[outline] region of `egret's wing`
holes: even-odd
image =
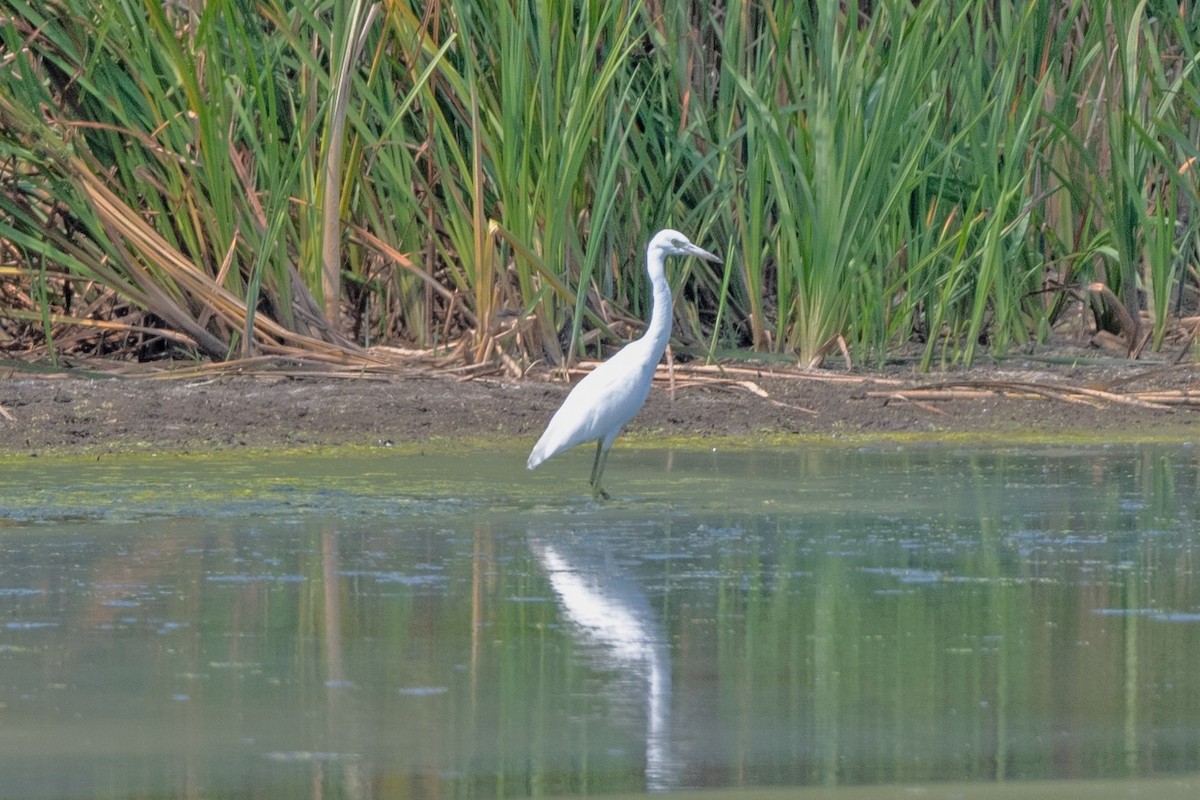
[[[634,342],[597,367],[574,387],[555,414],[530,455],[528,465],[531,469],[552,456],[583,442],[604,439],[607,446],[643,405],[648,394],[654,365],[646,366],[646,359]]]

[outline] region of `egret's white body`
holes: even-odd
[[[607,496],[599,484],[609,450],[619,433],[641,408],[648,396],[655,368],[661,359],[669,339],[672,323],[672,299],[664,268],[665,257],[671,255],[692,255],[719,263],[719,258],[693,244],[681,233],[668,229],[655,234],[647,246],[646,267],[651,282],[653,302],[649,326],[642,337],[628,344],[608,360],[599,365],[573,388],[554,415],[529,456],[527,467],[531,470],[553,456],[579,444],[593,440],[598,443],[591,481],[594,496]]]

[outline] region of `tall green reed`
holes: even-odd
[[[1099,325],[1124,334],[1131,352],[1138,352],[1147,341],[1156,350],[1161,347],[1171,318],[1170,297],[1179,295],[1188,255],[1178,247],[1190,225],[1190,211],[1199,196],[1187,161],[1196,153],[1195,43],[1197,22],[1172,9],[1141,4],[1076,3],[1060,27],[1073,32],[1062,52],[1074,65],[1065,77],[1058,104],[1047,117],[1056,135],[1044,152],[1049,151],[1063,199],[1073,213],[1071,233],[1060,223],[1054,242],[1072,265],[1069,283],[1101,285],[1118,297],[1122,313],[1092,297]],[[1140,329],[1144,311],[1152,325],[1148,338]]]
[[[523,3],[483,6],[467,2],[446,2],[445,13],[459,26],[460,44],[427,97],[438,135],[432,156],[439,175],[450,179],[450,205],[439,221],[446,233],[443,256],[457,265],[452,277],[462,291],[471,293],[477,322],[475,349],[477,359],[492,347],[501,309],[522,317],[533,313],[533,324],[517,327],[526,355],[560,362],[564,354],[559,335],[564,308],[571,309],[570,343],[578,341],[586,315],[604,325],[588,298],[613,243],[608,237],[617,196],[622,143],[631,131],[628,116],[637,99],[630,92],[628,60],[638,3],[531,6]]]
[[[931,154],[939,97],[929,90],[964,15],[950,16],[933,3],[911,12],[901,4],[885,4],[867,21],[842,15],[836,1],[814,6],[782,6],[764,13],[762,39],[746,41],[755,52],[744,59],[756,66],[749,76],[730,72],[728,79],[740,89],[728,112],[746,119],[742,132],[746,169],[731,201],[734,226],[747,251],[742,282],[750,309],[753,345],[767,344],[796,353],[802,363],[817,364],[844,336],[861,356],[885,351],[895,309],[895,268],[906,244],[895,236],[911,213],[912,201],[942,159]],[[773,323],[766,320],[766,299],[775,310]],[[773,297],[763,298],[765,287],[773,288]]]
[[[1196,16],[1169,4],[1078,0],[1062,6],[1028,2],[923,4],[885,0],[860,8],[834,2],[701,4],[672,0],[547,4],[437,0],[428,4],[209,3],[193,11],[154,0],[95,8],[79,0],[44,5],[13,0],[13,24],[3,28],[0,232],[48,289],[70,280],[92,295],[133,304],[210,357],[289,351],[347,352],[352,343],[460,344],[468,360],[560,363],[636,331],[647,297],[640,250],[653,230],[670,224],[728,257],[722,269],[687,262],[676,276],[677,340],[694,353],[775,352],[815,365],[844,345],[857,361],[877,363],[920,344],[921,365],[965,363],[1047,337],[1071,300],[1099,282],[1121,299],[1126,320],[1150,319],[1151,347],[1161,347],[1196,277]],[[51,288],[31,315],[49,339],[63,301]],[[1116,325],[1096,302],[1099,324]]]
[[[340,321],[321,312],[320,290],[340,298],[340,210],[347,189],[337,177],[348,92],[364,83],[348,48],[361,46],[368,20],[343,35],[343,50],[332,47],[328,13],[266,6],[263,15],[237,4],[214,1],[196,12],[156,2],[114,5],[97,16],[87,4],[13,5],[21,26],[6,29],[5,50],[12,53],[13,73],[3,86],[6,150],[23,164],[31,183],[48,188],[37,202],[18,192],[6,193],[5,238],[33,243],[41,254],[77,277],[97,280],[189,335],[197,348],[214,358],[293,349],[328,354],[344,352]],[[52,229],[56,206],[68,211],[86,233],[86,264],[57,235],[38,242],[29,233],[37,225]],[[305,253],[323,255],[328,268],[305,269]],[[339,55],[340,76],[321,65]],[[56,109],[54,114],[32,115],[25,109]],[[331,104],[331,84],[341,92]]]
[[[965,114],[953,112],[952,135],[944,140],[946,160],[940,181],[954,181],[938,198],[951,201],[960,221],[963,249],[934,269],[939,275],[936,293],[930,298],[928,336],[922,364],[928,366],[938,345],[943,345],[942,361],[973,361],[975,348],[984,340],[997,352],[1025,339],[1036,325],[1028,318],[1039,310],[1030,300],[1040,288],[1040,258],[1032,249],[1029,214],[1033,206],[1031,177],[1042,130],[1040,123],[1044,95],[1051,83],[1044,76],[1049,24],[1047,10],[1033,3],[1021,9],[975,7],[960,32],[953,73],[945,76],[946,106],[968,110]],[[984,58],[965,58],[972,51],[984,54]],[[951,335],[943,338],[944,325]],[[943,347],[956,351],[948,355]]]

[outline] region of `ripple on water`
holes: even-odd
[[[358,754],[321,751],[273,751],[265,754],[265,758],[271,761],[281,763],[305,763],[351,761],[361,758]]]
[[[1165,611],[1153,615],[1149,618],[1155,621],[1171,623],[1195,623],[1200,622],[1200,613],[1192,612]]]
[[[1200,623],[1200,612],[1193,612],[1175,611],[1153,608],[1102,608],[1093,610],[1093,615],[1108,617],[1143,617],[1158,622],[1175,623],[1179,624]]]
[[[353,570],[346,570],[339,573],[344,577],[364,577],[373,578],[376,582],[409,586],[423,586],[440,585],[446,582],[445,576],[440,574],[412,574],[393,571]]]
[[[400,695],[410,697],[431,697],[443,695],[449,692],[448,687],[440,686],[416,686],[412,687],[404,687],[398,690]]]
[[[288,574],[228,574],[226,575],[214,575],[206,576],[205,581],[215,583],[223,583],[244,584],[264,582],[293,583],[299,583],[307,580],[305,576]]]
[[[942,578],[941,572],[912,568],[897,568],[865,567],[861,570],[867,574],[889,576],[897,579],[904,584],[930,584],[939,582]]]

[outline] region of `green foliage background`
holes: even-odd
[[[0,11],[0,347],[49,360],[64,350],[154,358],[182,353],[214,358],[300,356],[345,361],[368,345],[453,346],[470,361],[559,362],[636,333],[648,301],[640,249],[656,228],[673,226],[727,259],[724,267],[688,262],[676,268],[678,348],[711,357],[753,350],[814,363],[843,345],[861,363],[917,348],[924,366],[963,362],[1047,337],[1075,300],[1136,350],[1161,347],[1172,326],[1192,313],[1200,231],[1196,62],[1200,17],[1193,2],[882,2],[847,6],[834,0],[712,4],[664,0],[337,2],[3,0]]]

